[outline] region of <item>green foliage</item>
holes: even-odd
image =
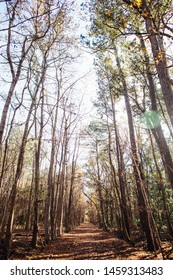
[[[122,98],[124,93],[123,80],[120,72],[117,68],[116,53],[118,49],[118,54],[121,64],[123,74],[127,84],[127,90],[129,95],[136,132],[137,146],[141,162],[141,169],[144,175],[143,179],[146,186],[148,199],[159,229],[167,231],[167,221],[165,217],[165,209],[163,203],[163,192],[165,192],[166,203],[171,210],[172,196],[172,192],[165,176],[162,156],[155,142],[152,146],[148,138],[147,130],[160,127],[161,120],[160,107],[158,111],[151,111],[151,97],[149,93],[148,78],[148,68],[158,91],[158,95],[160,95],[160,89],[156,72],[156,66],[161,58],[163,51],[158,52],[158,56],[157,60],[153,58],[149,35],[146,30],[146,18],[149,17],[152,23],[153,29],[161,40],[167,37],[171,40],[166,32],[171,33],[171,7],[172,1],[90,1],[89,8],[91,23],[91,28],[87,38],[90,48],[96,51],[95,67],[97,72],[98,80],[98,85],[97,100],[95,100],[94,105],[97,109],[99,121],[92,122],[89,127],[91,132],[92,139],[101,139],[101,135],[106,140],[98,142],[99,149],[97,151],[93,141],[91,154],[93,159],[88,162],[88,167],[89,183],[91,188],[95,189],[97,183],[96,176],[99,168],[102,189],[104,193],[104,202],[105,208],[107,203],[106,196],[106,192],[116,200],[118,195],[118,173],[117,164],[115,159],[121,146],[123,156],[125,159],[125,175],[128,195],[130,195],[129,204],[133,226],[140,226],[138,213],[137,198],[131,155],[131,151],[129,147],[129,134],[126,140],[123,139],[125,129],[123,121],[115,109],[122,103]],[[117,127],[119,138],[121,142],[117,148],[113,125],[114,115],[117,121]],[[158,182],[158,168],[163,179],[163,184]],[[116,181],[116,189],[113,194],[111,188],[115,183],[114,178]],[[161,102],[166,114],[165,105]],[[112,178],[111,167],[114,173]],[[160,33],[163,38],[159,37]],[[172,211],[170,211],[171,215],[172,220]],[[120,216],[117,221],[121,220]]]

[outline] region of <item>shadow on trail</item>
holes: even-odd
[[[70,232],[65,234],[60,238],[58,238],[54,241],[48,246],[44,248],[42,252],[38,255],[34,256],[32,259],[50,259],[73,260],[104,260],[117,259],[121,260],[126,259],[147,259],[146,252],[142,251],[142,249],[136,248],[123,240],[117,237],[113,233],[103,232],[102,230],[91,224],[83,224]]]

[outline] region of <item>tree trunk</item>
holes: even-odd
[[[169,81],[170,78],[169,75],[166,61],[165,52],[163,46],[160,46],[160,45],[153,29],[152,23],[150,17],[146,17],[146,29],[149,35],[149,38],[151,45],[153,56],[155,62],[158,75],[164,99],[172,125],[173,127],[173,92],[172,87]]]
[[[31,245],[34,248],[36,248],[37,244],[38,234],[38,202],[39,198],[40,180],[40,162],[41,146],[43,131],[44,121],[43,116],[44,118],[44,84],[45,70],[43,70],[42,85],[41,94],[40,92],[41,107],[40,126],[39,136],[38,134],[37,136],[37,118],[36,114],[37,112],[37,108],[35,108],[35,139],[37,139],[38,143],[35,143],[35,173],[34,180],[35,185],[34,202],[34,214],[33,231]]]
[[[55,206],[54,208],[55,200],[55,187],[54,168],[56,151],[57,145],[56,136],[57,122],[58,118],[59,102],[60,99],[61,85],[62,80],[61,73],[59,79],[57,74],[56,72],[56,76],[58,85],[58,90],[57,94],[55,111],[55,115],[52,121],[52,129],[51,148],[50,163],[49,167],[48,178],[48,191],[46,200],[45,213],[45,226],[44,224],[45,232],[45,243],[49,243],[49,222],[50,220],[51,236],[51,240],[53,240],[55,236],[54,222],[55,216]]]
[[[33,160],[32,175],[32,177],[30,189],[29,193],[28,206],[26,218],[25,230],[28,231],[30,230],[30,226],[31,214],[32,200],[32,196],[34,185],[34,174],[35,160]]]
[[[65,184],[65,176],[67,160],[67,156],[68,138],[68,134],[67,136],[68,130],[67,119],[65,119],[64,135],[63,144],[63,160],[62,165],[61,178],[59,194],[58,200],[57,211],[57,236],[61,236],[63,232],[63,214],[64,216],[63,210],[64,202]]]
[[[12,82],[10,86],[6,101],[3,109],[1,118],[0,127],[0,150],[1,152],[1,148],[3,137],[6,122],[9,106],[10,106],[12,97],[17,83],[19,79],[22,68],[22,67],[24,60],[32,45],[32,43],[31,42],[29,46],[26,51],[25,49],[27,38],[25,38],[23,44],[22,50],[22,54],[20,59],[16,73],[17,74],[13,74]],[[8,44],[11,44],[11,42],[8,42]],[[10,59],[12,59],[8,57],[8,61]],[[9,61],[9,64],[13,63]],[[11,32],[10,30],[9,32]],[[8,51],[9,53],[9,50]]]
[[[121,145],[119,139],[117,125],[116,121],[115,110],[112,93],[111,94],[111,89],[110,92],[111,103],[113,119],[114,130],[116,145],[116,152],[118,167],[118,175],[120,188],[121,198],[120,207],[121,205],[122,219],[123,231],[123,235],[126,240],[130,240],[130,226],[128,212],[127,202],[126,197],[126,193],[125,189],[126,185],[124,176],[125,172],[124,165],[124,160]]]
[[[173,163],[171,154],[164,135],[161,125],[157,126],[159,127],[154,128],[151,130],[158,146],[159,147],[160,155],[161,155],[165,170],[166,173],[169,181],[172,188],[173,190]],[[157,112],[157,107],[156,90],[152,74],[150,69],[150,65],[149,56],[148,56],[146,51],[144,51],[145,61],[146,59],[147,64],[146,71],[148,80],[149,88],[149,92],[151,103],[151,109]],[[141,36],[141,46],[143,50],[146,50],[144,41]]]
[[[115,46],[115,50],[117,65],[122,82],[123,89],[126,108],[128,119],[129,130],[131,147],[132,158],[134,174],[136,182],[138,197],[138,203],[140,218],[143,230],[144,231],[146,235],[147,243],[148,250],[152,251],[156,251],[159,247],[159,243],[157,239],[156,238],[155,233],[157,230],[155,227],[155,225],[152,220],[152,215],[149,203],[147,197],[144,184],[144,175],[142,174],[136,146],[136,142],[134,129],[133,120],[129,98],[125,79],[120,63],[117,52],[116,48]]]
[[[74,147],[74,150],[72,160],[71,174],[69,175],[71,176],[70,181],[70,185],[69,196],[67,206],[67,212],[65,220],[65,227],[67,232],[71,230],[72,228],[73,221],[72,220],[72,208],[73,200],[74,190],[74,186],[75,178],[76,168],[78,153],[79,149],[78,136],[76,136]]]
[[[98,146],[98,141],[96,138],[96,155],[97,171],[97,185],[99,197],[100,206],[101,216],[101,226],[105,232],[106,230],[107,232],[107,224],[105,215],[104,202],[102,192],[102,187],[101,183],[100,170],[98,158],[99,157]]]
[[[166,105],[169,116],[172,125],[173,127],[173,92],[171,84],[166,60],[164,47],[162,41],[163,40],[160,35],[158,31],[156,31],[153,25],[152,19],[152,15],[149,7],[146,2],[146,0],[142,0],[141,7],[140,7],[131,1],[127,0],[122,1],[126,3],[131,6],[129,7],[134,7],[134,9],[138,11],[139,15],[140,15],[144,18],[146,26],[146,30],[150,41],[153,57],[158,75],[158,76],[162,91],[164,100]]]
[[[171,217],[168,205],[166,199],[165,190],[164,188],[162,174],[160,169],[158,165],[154,150],[154,146],[152,138],[150,131],[149,130],[150,143],[151,141],[152,150],[154,161],[158,175],[158,180],[159,178],[158,182],[160,190],[162,195],[163,207],[165,213],[167,225],[167,228],[170,236],[173,238],[173,227],[171,221]]]
[[[9,201],[9,205],[8,216],[7,222],[5,239],[6,251],[6,257],[8,258],[10,252],[11,244],[13,223],[14,213],[14,209],[17,192],[17,188],[20,177],[22,172],[24,157],[26,143],[29,131],[30,131],[31,127],[31,125],[29,129],[29,123],[30,119],[34,104],[33,99],[28,113],[24,132],[20,149],[15,176],[14,182],[13,183]]]

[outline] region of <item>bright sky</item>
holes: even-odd
[[[84,99],[83,103],[84,107],[87,111],[88,112],[92,112],[90,111],[93,110],[93,106],[92,101],[96,99],[97,78],[96,75],[93,63],[94,61],[94,56],[90,50],[86,48],[82,47],[82,45],[81,44],[82,56],[82,60],[78,70],[82,75],[89,72],[85,79],[81,81],[82,86],[81,90],[84,91]],[[77,10],[77,16],[74,17],[79,21],[78,35],[79,37],[79,43],[80,41],[80,34],[85,35],[87,32],[87,28],[89,24],[89,21],[87,22],[85,17],[85,20],[82,20],[83,14],[80,8],[81,3],[84,1],[80,0],[77,1],[78,5],[79,13]],[[91,113],[87,114],[89,116],[90,114]]]
[[[94,57],[89,49],[84,48],[80,43],[80,35],[82,34],[86,34],[86,29],[89,24],[89,20],[87,23],[86,18],[82,21],[83,15],[80,6],[83,1],[81,0],[76,0],[76,4],[77,8],[74,12],[74,20],[79,26],[77,32],[76,30],[79,43],[79,50],[80,48],[82,54],[80,59],[80,63],[78,64],[77,65],[77,74],[75,78],[76,79],[83,76],[87,73],[88,73],[85,77],[79,81],[75,87],[76,95],[78,99],[77,102],[79,102],[80,101],[78,100],[83,98],[81,109],[82,117],[82,126],[88,125],[90,121],[95,115],[95,110],[93,107],[92,101],[96,99],[96,92],[97,84],[96,80],[97,78],[95,72],[93,63],[94,59]],[[84,161],[85,156],[87,156],[85,148],[81,147],[80,156],[80,162]],[[4,11],[6,10],[5,3],[0,3],[0,21],[1,21]],[[2,67],[0,69],[1,73],[0,74],[3,78],[4,75]],[[3,87],[3,90],[5,90],[5,87]],[[4,95],[5,93],[0,92]],[[21,119],[21,114],[20,117]],[[17,118],[16,121],[18,120]]]

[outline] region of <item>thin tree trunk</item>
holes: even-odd
[[[72,163],[71,172],[70,177],[71,175],[70,182],[70,188],[68,201],[67,208],[67,213],[65,221],[65,225],[66,231],[70,231],[72,228],[72,222],[73,224],[72,217],[72,208],[73,198],[74,186],[75,176],[77,160],[78,155],[79,143],[76,141],[78,140],[76,136],[74,151],[73,154]]]
[[[130,226],[128,214],[128,209],[127,204],[125,187],[126,187],[124,175],[125,173],[124,165],[124,161],[123,157],[122,150],[119,139],[117,126],[116,121],[115,110],[114,106],[113,97],[111,91],[110,92],[111,103],[113,119],[114,130],[116,145],[117,158],[118,168],[118,173],[120,189],[121,197],[121,209],[122,215],[123,233],[125,239],[130,240]]]
[[[171,222],[171,218],[169,208],[167,204],[166,198],[165,191],[164,187],[163,182],[162,174],[157,162],[156,156],[155,155],[154,146],[152,138],[150,131],[149,130],[149,135],[152,148],[153,157],[156,168],[158,174],[158,178],[159,178],[158,182],[162,196],[163,206],[166,218],[167,224],[167,228],[169,233],[172,238],[173,238],[173,227]]]
[[[56,130],[57,126],[58,114],[60,95],[61,87],[62,77],[58,78],[58,75],[56,71],[56,75],[58,86],[58,90],[56,102],[55,113],[54,119],[52,121],[52,126],[51,155],[49,168],[48,177],[48,191],[46,200],[45,211],[45,226],[44,224],[45,232],[45,243],[48,243],[50,238],[49,237],[49,222],[50,220],[51,234],[51,240],[53,240],[55,231],[54,227],[55,207],[54,208],[55,200],[55,178],[53,178],[54,171],[54,167],[57,143],[56,142]]]
[[[59,194],[58,200],[57,211],[57,236],[61,236],[63,232],[63,214],[64,216],[63,209],[64,202],[65,184],[65,179],[66,173],[65,175],[66,169],[67,152],[68,142],[68,137],[67,132],[68,128],[67,123],[67,119],[65,119],[64,135],[63,144],[63,159],[62,163],[61,180]]]
[[[29,193],[28,206],[26,217],[26,219],[25,230],[28,231],[30,230],[30,226],[31,214],[32,200],[32,196],[34,185],[34,174],[35,160],[33,160],[32,175],[32,177],[30,189]]]
[[[102,187],[100,174],[99,159],[98,161],[99,156],[98,145],[98,141],[96,138],[96,156],[97,172],[97,185],[99,197],[100,206],[101,216],[101,226],[105,232],[106,230],[107,232],[107,226],[105,214],[104,203],[102,191]]]
[[[40,129],[38,137],[37,134],[37,117],[36,119],[37,108],[35,108],[35,137],[38,142],[35,143],[35,177],[34,175],[35,183],[34,204],[34,214],[33,231],[31,245],[34,248],[36,248],[37,244],[38,234],[38,202],[39,198],[40,180],[40,162],[41,146],[43,131],[44,121],[43,116],[44,118],[44,85],[45,69],[43,72],[42,86],[40,100],[41,98],[41,110],[40,125]]]

